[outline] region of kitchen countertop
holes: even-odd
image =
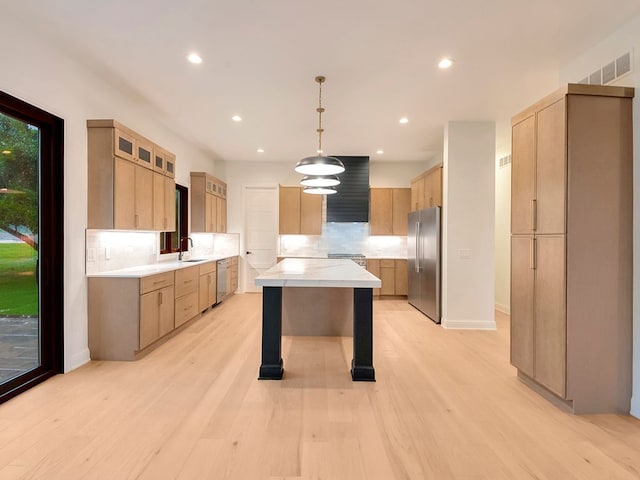
[[[382,255],[364,255],[364,259],[367,260],[392,259],[407,260],[407,256]],[[329,257],[326,255],[297,255],[281,254],[277,254],[278,258],[298,258],[321,259],[325,259]]]
[[[205,263],[233,257],[228,255],[226,256],[216,256],[198,257],[198,261],[188,261],[192,259],[185,261],[179,261],[175,260],[171,261],[160,262],[148,265],[143,265],[121,269],[102,272],[87,274],[86,277],[94,277],[133,278],[140,278],[190,267],[200,265]]]
[[[260,286],[291,287],[325,287],[380,288],[381,280],[351,260],[343,259],[313,258],[286,258],[255,279],[255,285]]]

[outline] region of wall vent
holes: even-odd
[[[512,159],[511,155],[509,155],[499,159],[499,168],[503,168],[510,164]]]
[[[631,58],[631,50],[616,59],[610,62],[600,69],[595,72],[577,82],[580,84],[603,85],[607,85],[627,74],[631,72],[632,63]]]

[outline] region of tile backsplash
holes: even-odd
[[[86,274],[92,274],[125,268],[176,260],[177,253],[159,255],[159,237],[158,232],[150,232],[107,230],[90,230],[86,230]],[[193,241],[193,248],[190,247],[188,254],[190,257],[207,256],[234,256],[239,254],[239,234],[194,234],[190,235]]]
[[[363,254],[370,258],[406,258],[407,252],[407,241],[405,236],[369,236],[369,223],[338,223],[331,222],[323,224],[322,235],[281,235],[279,243],[279,256],[318,256],[323,257],[330,253],[353,254]]]

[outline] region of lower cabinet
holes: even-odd
[[[92,360],[134,360],[146,350],[153,348],[153,344],[199,314],[199,265],[144,277],[88,277],[88,288],[89,349]],[[214,271],[213,278],[214,283],[213,294],[215,299],[215,262],[213,262]]]
[[[161,337],[174,330],[174,309],[175,297],[173,285],[144,294],[140,296],[140,329],[139,348],[143,349]]]
[[[231,257],[230,268],[230,283],[228,291],[230,294],[235,292],[238,288],[238,256],[233,256],[235,257]]]
[[[403,259],[367,259],[367,270],[377,277],[381,279],[381,288],[377,289],[373,289],[373,296],[403,295],[407,295],[407,261]]]
[[[175,293],[176,297],[175,304],[175,327],[182,325],[195,316],[200,312],[198,295],[199,291],[199,266],[190,267],[176,270],[175,275]]]
[[[216,262],[209,262],[199,266],[199,310],[201,313],[216,303],[217,284],[216,269]]]

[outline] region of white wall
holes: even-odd
[[[640,16],[637,16],[601,42],[575,59],[561,70],[560,77],[562,83],[571,82],[576,82],[612,61],[630,50],[634,51],[631,74],[617,80],[615,84],[623,86],[631,86],[636,88],[636,96],[633,101],[634,162],[633,166],[634,184],[634,192],[633,209],[634,213],[633,240],[634,247],[633,280],[634,285],[633,292],[633,380],[631,408],[631,414],[640,418],[640,102],[638,97],[640,93]]]
[[[0,78],[0,89],[60,117],[65,120],[64,211],[64,367],[67,372],[89,360],[87,336],[87,292],[85,274],[85,235],[87,211],[87,145],[86,120],[93,118],[114,118],[175,153],[177,157],[177,181],[187,183],[189,170],[210,170],[213,163],[211,158],[167,130],[161,122],[162,114],[149,110],[145,100],[130,92],[119,91],[100,74],[87,69],[87,61],[79,61],[60,49],[58,40],[45,37],[42,31],[24,31],[30,20],[16,17],[8,3],[0,16],[0,40],[3,66]]]
[[[510,313],[510,218],[511,196],[511,163],[501,168],[499,164],[499,159],[510,154],[510,151],[497,152],[495,166],[495,305],[496,309],[508,314]]]
[[[495,303],[494,283],[495,271],[494,255],[495,247],[494,238],[495,192],[494,188],[495,158],[495,124],[491,122],[449,122],[445,128],[443,175],[444,208],[443,212],[442,291],[442,325],[446,328],[495,329],[494,307]]]

